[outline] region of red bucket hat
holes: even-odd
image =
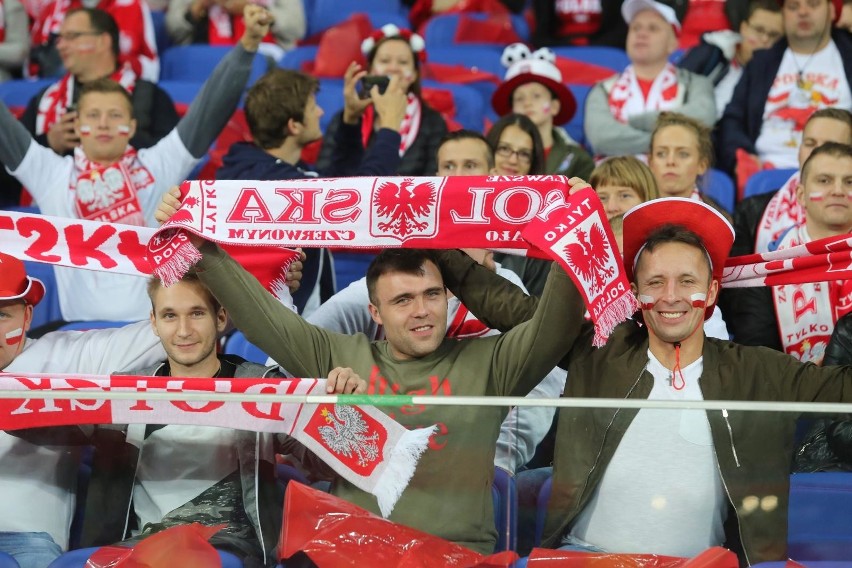
[[[28,276],[22,261],[14,257],[0,253],[0,301],[16,300],[21,299],[33,306],[39,303],[46,293],[44,285],[40,280]]]
[[[512,112],[512,94],[517,87],[529,83],[540,83],[549,89],[560,102],[560,112],[554,117],[553,124],[560,125],[566,123],[572,118],[576,111],[577,104],[573,95],[563,82],[562,74],[555,64],[555,55],[549,48],[541,48],[534,52],[530,52],[528,47],[521,43],[516,43],[506,47],[500,60],[508,69],[503,82],[498,87],[492,95],[492,107],[499,116],[504,116]]]
[[[624,265],[629,281],[633,282],[635,277],[634,273],[637,260],[650,234],[661,226],[668,224],[681,226],[699,236],[710,259],[713,279],[721,282],[724,266],[735,238],[734,229],[726,219],[714,208],[701,201],[686,198],[672,197],[648,201],[631,208],[623,217],[623,241]],[[710,318],[715,305],[707,305],[705,319]]]

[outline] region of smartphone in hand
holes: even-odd
[[[379,93],[383,94],[386,90],[389,84],[389,77],[385,76],[372,75],[368,75],[359,80],[358,92],[360,99],[368,99],[373,86],[378,86]]]

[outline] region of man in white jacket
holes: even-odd
[[[150,323],[145,321],[119,328],[85,331],[61,331],[49,333],[37,340],[25,337],[32,320],[33,307],[45,296],[44,283],[27,275],[22,261],[0,252],[0,371],[24,373],[56,373],[105,374],[122,369],[152,365],[166,356],[157,337],[152,333]],[[0,551],[13,555],[22,568],[44,568],[68,547],[68,537],[75,504],[75,492],[79,453],[77,449],[64,446],[39,446],[2,431],[0,435],[0,502],[4,502],[4,513],[0,518]]]

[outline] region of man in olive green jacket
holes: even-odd
[[[552,489],[544,533],[544,546],[626,553],[650,553],[691,556],[710,546],[723,545],[735,550],[744,564],[785,559],[790,465],[795,422],[789,414],[716,410],[563,408],[559,416]],[[676,198],[646,202],[624,215],[625,269],[642,308],[641,317],[618,326],[602,349],[592,347],[593,325],[579,321],[565,338],[569,352],[560,365],[569,371],[564,397],[700,400],[852,401],[852,368],[821,368],[765,348],[746,347],[705,337],[701,325],[715,305],[724,262],[733,239],[733,229],[719,214],[700,202]],[[504,331],[528,318],[538,302],[477,268],[450,266],[443,276],[449,288],[487,325]],[[569,304],[582,302],[574,289],[565,298]]]

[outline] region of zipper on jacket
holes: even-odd
[[[737,526],[738,534],[747,566],[753,566],[748,556],[748,552],[746,544],[743,538],[742,530],[741,519],[738,513],[737,507],[732,498],[723,474],[715,447],[713,446],[716,457],[716,466],[726,494],[728,501],[732,506],[734,514],[737,519]],[[722,411],[727,423],[727,414],[726,410]],[[728,427],[730,433],[730,425]],[[737,465],[739,467],[738,462]]]
[[[613,423],[621,409],[622,408],[617,408],[604,433],[604,439],[595,458],[594,462],[586,477],[584,484],[578,496],[578,499],[582,499],[588,485],[592,472],[596,469],[605,444],[606,438]],[[636,378],[633,384],[624,398],[628,399],[637,386],[641,379],[642,375],[645,371],[647,367],[647,361],[646,366],[642,368],[639,374]],[[579,506],[579,500],[576,505]]]
[[[729,436],[732,452],[735,462],[735,463],[738,468],[741,467],[735,447],[733,438],[732,429],[728,419],[728,413],[726,409],[722,409],[722,415],[724,419],[727,429]]]

